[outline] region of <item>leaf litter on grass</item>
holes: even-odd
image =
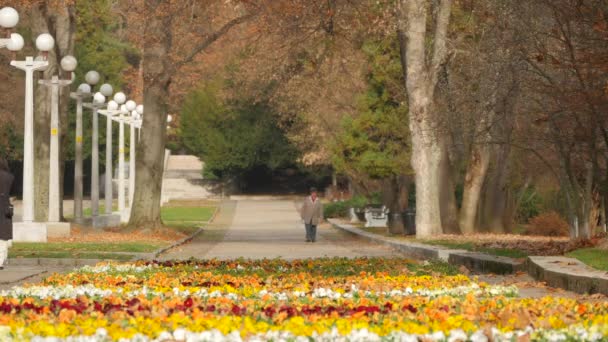
[[[49,238],[49,242],[104,242],[108,243],[131,242],[171,242],[180,240],[186,237],[186,235],[180,232],[171,229],[123,231],[119,229],[105,229],[101,230],[95,229],[90,229],[79,227],[73,227],[69,237],[59,237]]]

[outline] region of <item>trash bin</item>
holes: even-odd
[[[354,208],[354,211],[357,217],[360,222],[366,222],[365,213],[365,212],[364,208]]]
[[[407,208],[403,213],[403,221],[406,235],[416,235],[416,230],[415,221],[416,213],[414,208]]]
[[[390,213],[389,216],[388,229],[390,234],[395,235],[401,235],[405,233],[404,229],[403,218],[402,214],[398,213]]]

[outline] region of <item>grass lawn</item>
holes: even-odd
[[[129,260],[133,258],[134,254],[128,253],[143,253],[152,252],[166,245],[167,244],[162,242],[154,243],[135,242],[117,243],[91,243],[51,242],[49,243],[13,243],[13,245],[9,250],[9,257],[14,258],[18,257],[33,258],[81,258],[104,259]]]
[[[182,233],[186,235],[190,235],[194,233],[201,227],[201,223],[197,222],[177,222],[165,221],[164,223],[167,227],[172,229],[175,231]]]
[[[185,207],[171,206],[161,207],[161,217],[164,223],[171,222],[207,222],[211,219],[216,208],[214,207]]]
[[[114,260],[125,261],[131,260],[136,256],[132,254],[102,253],[104,252],[65,252],[35,251],[15,251],[11,249],[8,254],[10,258],[56,258],[61,259],[65,258],[86,259]]]
[[[570,252],[565,255],[569,257],[575,258],[588,265],[594,268],[601,270],[608,271],[608,250],[597,248],[583,248]]]
[[[500,248],[490,248],[477,246],[472,242],[458,242],[442,240],[423,240],[418,242],[420,242],[432,245],[437,245],[446,247],[454,249],[463,249],[468,251],[479,252],[497,256],[501,256],[513,258],[524,258],[528,256],[527,252],[514,249]]]
[[[361,225],[357,225],[363,230],[372,233],[384,236],[392,236],[397,238],[400,240],[405,240],[411,242],[415,242],[445,247],[453,249],[461,249],[469,251],[485,253],[491,255],[508,257],[513,258],[524,258],[528,256],[527,252],[514,249],[500,248],[490,248],[477,246],[472,242],[466,242],[443,240],[418,240],[413,236],[390,235],[387,228],[366,228]]]
[[[83,216],[88,217],[90,217],[92,214],[92,209],[90,208],[84,208],[83,211]],[[105,205],[101,204],[99,206],[99,214],[105,214]],[[113,212],[118,211],[118,207],[117,205],[113,205]]]

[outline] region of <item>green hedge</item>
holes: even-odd
[[[332,202],[326,205],[324,209],[324,216],[328,218],[348,217],[348,210],[352,207],[357,208],[361,208],[370,203],[365,197],[361,196],[356,196],[351,199],[344,201],[336,202]]]

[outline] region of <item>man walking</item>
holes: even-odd
[[[306,230],[306,242],[316,242],[316,234],[317,226],[323,219],[323,206],[317,194],[317,189],[313,187],[310,190],[310,196],[306,197],[303,205],[301,211],[301,217],[304,222]]]
[[[3,269],[4,263],[7,260],[8,250],[12,240],[12,219],[13,213],[12,206],[10,202],[10,192],[14,177],[10,172],[6,161],[0,156],[0,269]]]

